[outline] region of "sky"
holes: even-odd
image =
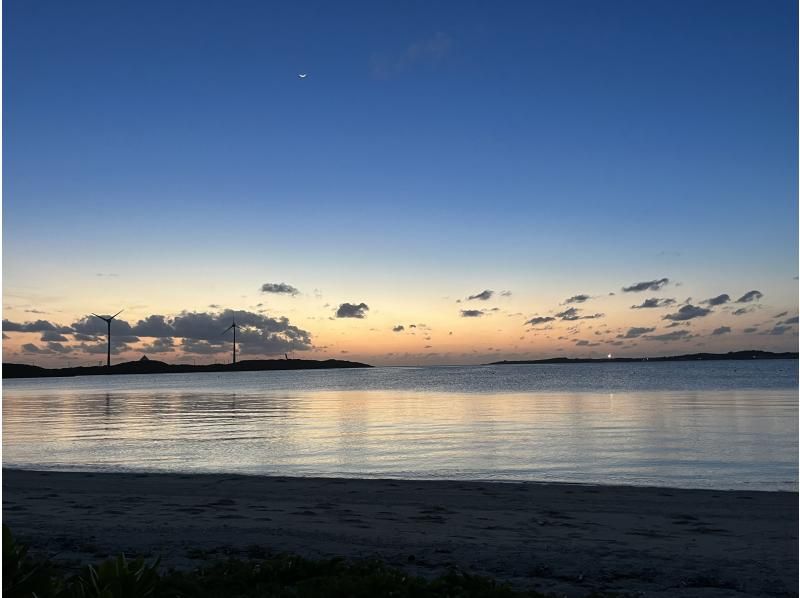
[[[106,356],[105,323],[91,316],[124,310],[112,327],[114,362],[147,357],[176,363],[230,361],[232,316],[243,326],[240,357],[348,358],[378,365],[451,364],[550,357],[646,356],[741,349],[798,350],[797,3],[788,1],[672,1],[346,2],[29,1],[3,2],[3,360],[54,367],[96,364]]]

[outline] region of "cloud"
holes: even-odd
[[[144,353],[169,353],[174,352],[174,340],[171,338],[156,338],[152,343],[144,345],[140,350]]]
[[[280,282],[282,283],[264,283],[261,288],[261,292],[266,293],[283,294],[287,294],[293,296],[297,295],[300,291],[293,286],[286,283]]]
[[[107,333],[107,326],[106,322],[92,315],[86,315],[81,319],[72,323],[71,327],[76,332],[88,335],[98,336],[100,335],[105,336]],[[128,322],[120,318],[115,318],[111,323],[112,336],[121,334],[124,335],[133,335],[132,328]]]
[[[59,332],[55,331],[44,331],[40,339],[41,341],[60,342],[68,342],[68,339]]]
[[[184,311],[175,316],[152,315],[140,320],[133,327],[126,320],[116,319],[112,322],[112,352],[117,353],[133,349],[128,344],[138,342],[141,337],[158,339],[152,343],[143,347],[144,352],[168,352],[172,350],[175,338],[183,338],[182,348],[189,352],[200,353],[214,353],[224,349],[229,339],[222,334],[234,319],[241,327],[236,339],[243,354],[254,355],[271,355],[312,348],[310,333],[291,324],[286,317],[270,317],[261,313],[226,310],[220,312],[192,312]],[[77,349],[90,353],[101,354],[106,352],[106,323],[93,316],[86,316],[69,327],[62,327],[46,322],[20,324],[10,323],[10,330],[27,332],[36,329],[44,333],[42,339],[56,343],[67,340],[57,334],[63,331],[70,334],[82,344],[59,348],[55,345],[49,348],[55,352]]]
[[[487,289],[477,294],[469,296],[466,300],[479,300],[484,301],[488,300],[493,296],[494,292]]]
[[[744,307],[735,310],[731,313],[735,316],[740,316],[751,312],[755,309],[751,307]]]
[[[686,330],[680,330],[658,335],[653,335],[645,336],[641,337],[646,340],[653,341],[660,341],[669,342],[671,341],[687,339],[692,337],[690,331]]]
[[[508,297],[512,295],[512,292],[508,290],[503,290],[505,291],[501,291],[500,295],[506,297]]]
[[[714,306],[722,305],[726,303],[730,302],[731,298],[728,294],[723,294],[701,301],[700,303],[709,305]]]
[[[32,343],[23,344],[21,348],[23,352],[27,353],[40,354],[52,354],[52,351],[48,349],[42,349],[36,345]]]
[[[619,335],[616,337],[620,339],[625,338],[629,339],[633,338],[637,338],[645,334],[655,331],[655,327],[632,327],[627,331],[625,335]]]
[[[662,319],[677,321],[684,321],[705,316],[713,312],[709,309],[689,304],[683,306],[675,313],[665,315]]]
[[[564,302],[565,304],[578,303],[583,303],[591,299],[591,296],[584,294],[580,294],[567,298]]]
[[[5,332],[37,332],[56,331],[64,333],[68,333],[72,330],[68,327],[59,326],[45,320],[37,320],[33,322],[17,323],[4,319],[2,322],[2,327]]]
[[[402,325],[397,325],[392,328],[393,333],[394,332],[401,332],[405,330],[405,327]]]
[[[460,310],[461,317],[469,317],[469,318],[482,316],[485,313],[481,310]]]
[[[184,353],[198,354],[203,355],[215,354],[225,352],[232,352],[232,344],[225,345],[220,342],[213,343],[203,340],[196,340],[187,338],[183,338],[181,343],[180,348]]]
[[[748,327],[743,329],[743,332],[747,334],[751,334],[757,332],[758,330],[758,328],[754,327]]]
[[[162,338],[175,336],[175,332],[173,327],[163,315],[152,315],[147,317],[143,320],[139,320],[131,329],[132,334],[145,337],[149,337]]]
[[[47,342],[47,349],[54,353],[68,354],[74,351],[74,346],[67,346],[63,345],[59,342]]]
[[[717,336],[726,334],[731,332],[731,328],[727,326],[722,326],[717,328],[710,334],[713,336]]]
[[[525,322],[525,326],[529,324],[533,326],[546,323],[551,322],[556,320],[556,318],[548,316],[536,316]]]
[[[767,335],[777,336],[782,335],[793,330],[791,326],[787,326],[775,325],[773,329],[768,332],[762,334],[769,334]]]
[[[755,301],[757,301],[763,297],[763,295],[760,291],[756,290],[751,290],[746,293],[736,300],[736,303],[749,303]]]
[[[645,299],[642,304],[636,305],[632,305],[630,309],[636,309],[657,308],[669,306],[675,304],[676,300],[672,298],[654,298]]]
[[[798,316],[794,316],[794,317],[784,320],[781,324],[788,325],[794,324],[798,324]]]
[[[25,309],[24,311],[25,313],[29,313],[41,315],[49,313],[50,312],[47,312],[35,309]]]
[[[598,313],[591,315],[582,316],[578,315],[580,311],[579,309],[571,307],[554,315],[564,321],[574,321],[584,319],[593,319],[603,317],[604,314]]]
[[[446,33],[438,32],[429,38],[418,40],[408,45],[401,54],[395,56],[373,55],[371,61],[372,76],[381,79],[386,79],[419,68],[426,68],[430,70],[434,70],[439,67],[452,50],[453,41]]]
[[[336,318],[355,318],[362,319],[366,317],[366,313],[364,313],[370,309],[364,302],[358,304],[344,303],[340,304],[335,314]]]
[[[622,292],[641,292],[647,290],[657,291],[669,283],[669,278],[662,278],[656,280],[640,282],[635,283],[627,287],[622,288]]]

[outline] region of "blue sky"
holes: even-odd
[[[489,287],[513,288],[526,315],[557,297],[668,276],[697,296],[759,288],[777,309],[797,310],[797,10],[795,2],[509,2],[501,4],[456,2],[229,2],[31,2],[4,3],[4,280],[7,317],[22,320],[14,305],[59,304],[72,317],[94,310],[95,296],[115,304],[151,287],[177,300],[147,303],[151,314],[200,309],[223,293],[227,303],[253,293],[263,282],[283,280],[326,292],[331,303],[348,300],[423,307],[451,294],[453,299]],[[97,273],[115,273],[97,287]],[[297,317],[316,317],[308,306]]]

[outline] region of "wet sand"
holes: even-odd
[[[3,473],[3,521],[37,553],[65,561],[94,561],[111,554],[160,556],[166,565],[184,567],[203,559],[271,552],[290,552],[310,557],[376,558],[425,576],[455,567],[505,580],[518,587],[579,597],[594,591],[612,591],[653,596],[741,596],[798,595],[798,493],[792,492],[713,491],[561,484],[299,478],[221,475],[139,474],[37,472],[5,469]]]

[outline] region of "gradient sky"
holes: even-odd
[[[3,3],[3,242],[4,360],[44,365],[95,364],[105,355],[105,339],[86,315],[124,310],[114,360],[149,357],[197,363],[229,359],[229,342],[210,333],[230,320],[227,309],[251,324],[242,357],[271,356],[291,349],[296,357],[361,359],[376,364],[455,363],[554,356],[649,355],[740,349],[796,350],[798,301],[797,4],[789,1],[456,2],[73,2],[30,0]],[[298,294],[261,292],[263,283],[288,283]],[[656,290],[622,292],[622,287],[666,278]],[[335,317],[342,303],[369,306],[352,317]],[[675,300],[658,308],[631,309],[653,297]],[[160,332],[136,322],[162,315]],[[598,318],[570,320],[570,306]],[[713,306],[702,301],[724,294],[731,300]],[[491,289],[488,300],[466,298]],[[587,301],[566,304],[575,295],[588,295]],[[736,301],[755,289],[754,301]],[[534,316],[555,319],[532,326]]]

